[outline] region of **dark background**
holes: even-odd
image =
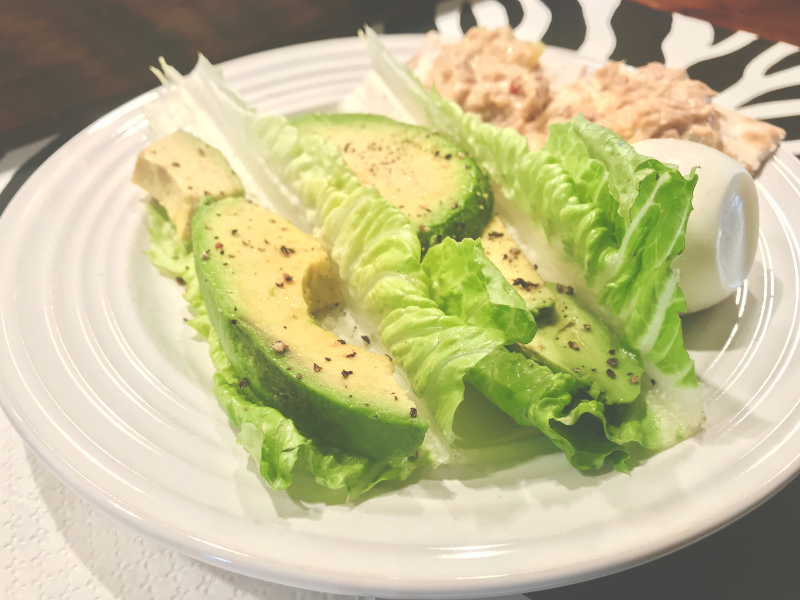
[[[435,0],[0,0],[0,154],[46,135],[86,125],[123,102],[151,88],[155,82],[148,69],[163,54],[178,70],[187,71],[194,63],[197,52],[202,52],[214,63],[266,49],[315,40],[353,35],[362,24],[385,23],[387,32],[423,32],[433,27]],[[641,4],[702,18],[722,28],[749,30],[769,40],[800,44],[800,0],[639,0]],[[555,15],[564,18],[544,42],[567,47],[582,33],[569,26],[571,16],[582,14],[577,0],[542,0]],[[640,43],[659,38],[649,27],[633,27]],[[501,0],[510,14],[521,11],[519,0]],[[627,0],[622,0],[633,14],[639,6]],[[667,30],[670,15],[664,14]],[[647,24],[658,21],[648,17]]]
[[[533,600],[674,600],[691,599],[714,600],[771,600],[798,599],[800,593],[800,479],[795,479],[774,497],[726,528],[686,548],[646,564],[600,579],[527,595]]]
[[[189,71],[199,50],[214,63],[265,49],[325,38],[351,36],[362,23],[382,24],[386,32],[423,32],[434,27],[433,17],[436,0],[5,0],[0,2],[0,153],[53,133],[61,134],[50,146],[23,166],[0,196],[0,211],[37,166],[75,132],[120,103],[155,86],[148,68],[162,54],[181,71]],[[534,600],[703,598],[732,600],[800,598],[800,480],[795,480],[777,495],[729,527],[693,545],[645,565],[593,581],[528,595]],[[748,61],[776,41],[800,44],[800,0],[682,1],[642,0],[641,5],[624,0],[615,16],[619,29],[632,32],[630,37],[619,36],[614,58],[637,64],[659,59],[661,39],[669,31],[671,16],[643,5],[681,12],[713,22],[720,40],[737,28],[752,31],[764,38],[753,42],[735,57],[693,67],[690,74],[721,90],[737,80]],[[544,42],[576,49],[585,36],[580,23],[581,8],[576,0],[544,0],[554,15]],[[783,123],[791,140],[800,137],[800,116]],[[512,23],[522,15],[518,0],[503,0]],[[462,10],[462,28],[475,24],[467,4]],[[800,85],[790,91],[780,90],[777,99],[800,96]],[[800,52],[790,56],[785,67],[800,64]]]

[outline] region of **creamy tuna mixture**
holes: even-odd
[[[630,69],[620,62],[610,62],[593,73],[567,86],[559,92],[540,117],[526,127],[523,131],[537,145],[542,145],[547,137],[547,126],[552,123],[566,122],[581,113],[588,119],[613,131],[631,143],[645,139],[666,137],[685,139],[702,143],[718,149],[722,147],[716,113],[710,101],[715,92],[703,82],[689,79],[684,69],[668,68],[658,63],[651,63],[636,70]]]
[[[538,64],[540,56],[544,48],[543,44],[522,41],[515,38],[510,27],[503,27],[490,31],[479,28],[471,28],[458,44],[437,45],[438,52],[422,81],[429,87],[434,86],[443,96],[456,102],[465,110],[480,115],[483,120],[499,127],[511,127],[520,130],[529,122],[539,116],[550,100],[549,85]],[[416,64],[412,58],[411,67],[415,68]]]
[[[456,102],[465,110],[478,114],[484,120],[500,127],[512,127],[528,137],[532,148],[540,148],[547,139],[549,124],[568,121],[579,114],[613,131],[631,143],[651,138],[678,138],[698,142],[722,151],[736,160],[752,173],[756,171],[786,135],[782,129],[750,118],[712,103],[715,92],[704,83],[689,78],[685,70],[654,63],[633,70],[622,63],[610,62],[590,75],[583,76],[554,92],[539,63],[543,45],[516,40],[509,26],[492,31],[473,28],[458,43],[445,43],[435,34],[430,34],[409,65],[427,86],[434,85],[443,96]]]

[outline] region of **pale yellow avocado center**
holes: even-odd
[[[452,163],[433,149],[425,146],[423,141],[402,133],[386,132],[376,140],[375,135],[360,137],[356,129],[331,127],[325,134],[329,141],[338,147],[345,162],[362,184],[374,187],[387,200],[403,212],[412,222],[429,220],[432,213],[438,213],[453,194],[455,184]]]
[[[314,323],[311,312],[342,302],[337,273],[319,241],[268,210],[247,202],[231,204],[224,202],[216,206],[214,246],[205,249],[210,259],[220,262],[221,276],[234,303],[236,319],[253,327],[272,351],[283,355],[291,362],[291,373],[300,379],[321,383],[356,399],[362,397],[386,410],[407,415],[414,405],[394,378],[394,365],[389,357],[346,343]]]
[[[145,190],[162,205],[175,225],[177,236],[182,239],[189,238],[191,220],[199,200],[206,196],[217,199],[244,194],[242,183],[221,153],[201,140],[183,131],[178,131],[146,147],[139,155],[131,181]]]
[[[498,216],[494,215],[485,228],[481,238],[481,243],[487,257],[499,269],[502,274],[514,287],[529,305],[534,299],[537,293],[543,287],[544,283],[536,268],[523,253],[521,249],[511,236]]]

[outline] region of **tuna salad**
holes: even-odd
[[[432,61],[423,67],[427,74],[420,78],[429,87],[435,86],[443,96],[456,102],[465,110],[480,115],[483,120],[499,127],[510,127],[521,130],[540,115],[551,100],[549,84],[539,65],[539,59],[544,49],[544,44],[518,40],[508,26],[489,31],[481,28],[471,28],[459,43],[438,45],[438,35],[429,35],[426,39],[427,43],[412,61],[412,69],[422,66],[425,54],[431,52]]]
[[[446,98],[457,102],[464,110],[478,114],[485,121],[501,127],[512,127],[527,137],[533,150],[542,147],[549,133],[549,124],[567,122],[578,114],[613,131],[631,143],[647,139],[670,138],[694,141],[722,151],[753,173],[776,149],[786,133],[778,127],[755,120],[713,103],[716,92],[702,82],[689,78],[685,70],[654,63],[635,69],[620,62],[610,62],[590,74],[548,67],[539,60],[543,45],[517,40],[508,26],[491,31],[473,27],[459,42],[445,42],[436,34],[431,32],[409,65],[417,76],[429,87],[434,86]],[[564,76],[572,76],[573,80],[565,85]]]

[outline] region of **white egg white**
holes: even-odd
[[[680,286],[686,298],[687,313],[699,311],[714,305],[730,295],[745,281],[756,255],[759,223],[758,197],[753,179],[743,167],[722,152],[698,143],[676,139],[652,139],[638,142],[633,145],[637,152],[675,166],[686,176],[694,166],[699,179],[693,195],[693,209],[687,225],[685,249],[672,266],[680,271]]]

